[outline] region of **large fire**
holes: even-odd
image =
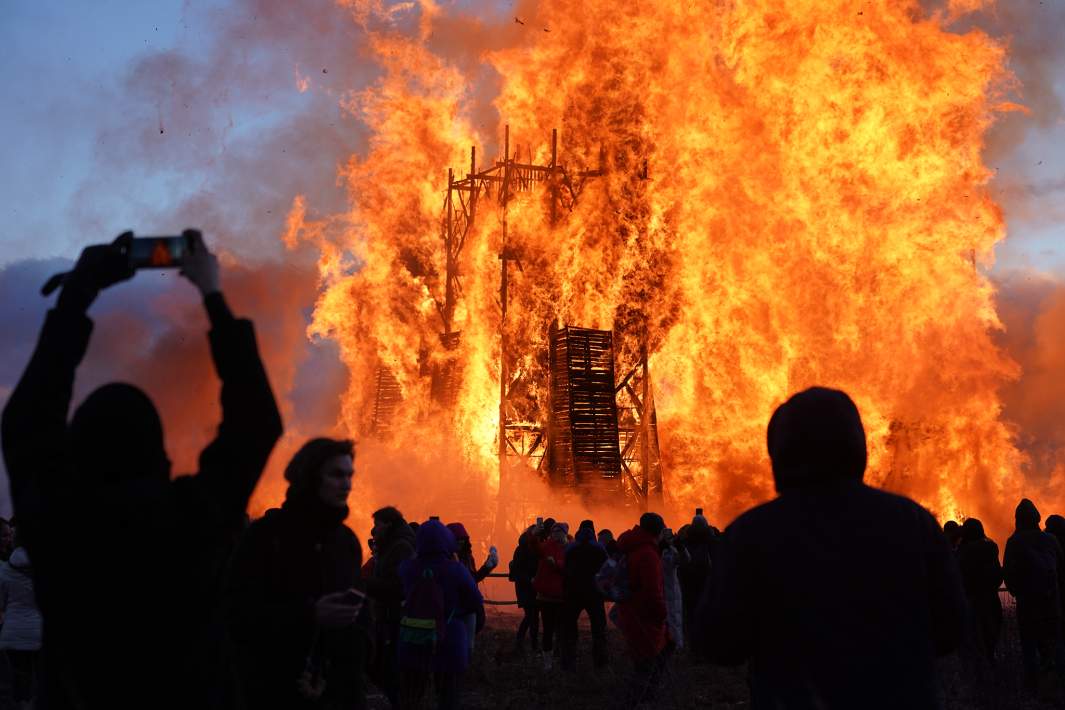
[[[524,418],[543,417],[543,354],[551,322],[613,331],[619,370],[633,362],[647,333],[668,504],[677,510],[703,504],[717,523],[773,493],[763,436],[769,415],[789,394],[817,383],[845,389],[860,407],[870,442],[869,482],[913,496],[943,517],[977,515],[999,532],[1019,488],[1022,460],[1001,417],[998,389],[1017,369],[991,340],[998,321],[986,269],[1005,230],[981,158],[983,138],[1010,85],[1003,46],[979,31],[956,33],[948,27],[973,1],[926,13],[916,1],[746,0],[699,3],[548,0],[523,3],[495,25],[428,0],[416,4],[341,0],[370,38],[368,51],[382,72],[372,85],[342,100],[371,130],[367,153],[347,158],[340,174],[351,196],[348,214],[313,218],[313,196],[295,198],[285,239],[319,244],[322,287],[311,333],[336,340],[352,377],[343,398],[343,427],[369,442],[379,372],[394,375],[404,398],[381,450],[398,467],[491,495],[498,483],[501,207],[485,199],[457,263],[462,281],[452,328],[462,334],[453,350],[440,340],[446,272],[441,220],[449,167],[461,178],[469,171],[471,145],[486,164],[503,156],[503,124],[510,124],[510,152],[521,163],[548,164],[552,129],[558,129],[558,161],[571,171],[603,169],[566,198],[553,224],[543,188],[517,195],[507,203],[507,249],[521,256],[511,267],[505,328],[513,372],[524,379]],[[442,414],[426,372],[460,362],[457,401]],[[477,62],[455,61],[447,48],[461,42],[484,45]]]

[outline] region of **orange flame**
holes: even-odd
[[[795,391],[817,384],[846,389],[861,408],[870,442],[869,482],[911,495],[944,517],[981,516],[992,530],[1006,531],[1003,505],[1020,494],[1022,458],[1000,416],[999,387],[1019,370],[991,341],[999,326],[987,269],[1006,228],[986,186],[990,175],[981,158],[983,137],[1011,84],[1003,46],[979,31],[956,34],[947,25],[980,2],[953,0],[944,14],[925,15],[908,0],[703,3],[544,0],[519,6],[519,21],[493,28],[430,2],[395,4],[341,0],[370,36],[369,50],[384,72],[373,85],[345,99],[343,107],[361,117],[371,131],[367,153],[350,157],[339,173],[350,194],[350,212],[313,220],[301,195],[289,216],[286,241],[311,240],[321,247],[322,289],[310,334],[335,339],[352,376],[343,398],[343,426],[359,438],[370,433],[377,370],[388,367],[404,393],[390,445],[372,445],[442,483],[475,480],[489,501],[497,482],[500,214],[496,205],[485,203],[461,256],[462,294],[454,320],[462,335],[456,351],[441,346],[438,302],[445,284],[440,215],[448,168],[469,165],[469,146],[495,144],[507,122],[521,162],[548,163],[551,128],[559,128],[560,161],[574,169],[604,167],[552,226],[543,194],[522,195],[508,203],[508,246],[522,254],[522,270],[513,270],[507,325],[516,370],[526,374],[531,417],[542,416],[543,354],[550,322],[613,330],[619,360],[631,365],[647,327],[667,492],[674,507],[705,506],[717,523],[772,494],[763,434],[772,409]],[[449,415],[431,401],[427,370],[453,359],[462,363],[461,390]],[[476,128],[477,76],[486,64],[496,72],[499,126]],[[446,48],[490,33],[501,38],[477,63],[450,60]]]

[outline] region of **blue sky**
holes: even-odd
[[[209,105],[194,108],[203,115],[189,118],[186,107],[174,106],[174,87],[166,85],[166,66],[146,83],[136,84],[136,66],[143,63],[150,72],[152,56],[211,57],[218,53],[218,24],[254,19],[233,17],[239,10],[218,0],[97,0],[91,3],[50,0],[8,0],[0,30],[3,95],[0,111],[0,134],[5,136],[4,171],[0,172],[0,212],[3,216],[0,266],[25,258],[74,257],[80,246],[129,227],[146,232],[174,231],[186,225],[153,220],[162,217],[216,179],[220,164],[234,145],[307,110],[316,99],[295,91],[295,71],[323,80],[316,67],[299,65],[309,57],[293,58],[287,68],[275,58],[244,57],[250,73],[228,78],[264,80],[252,89],[225,88],[209,95]],[[988,159],[1001,177],[995,183],[1006,211],[1011,237],[999,248],[997,270],[1020,268],[1065,273],[1062,220],[1065,215],[1065,118],[1037,104],[1032,116],[1009,118],[1023,124],[1024,142]],[[159,163],[118,159],[123,154],[107,141],[143,142],[139,155],[158,156]],[[262,235],[252,241],[252,253],[280,257],[276,235]],[[1065,96],[1065,62],[1048,78],[1059,96]],[[334,106],[326,110],[347,123],[354,142],[359,128]],[[292,194],[278,194],[276,207],[283,213]],[[116,127],[135,125],[140,135],[116,133]],[[253,76],[257,61],[270,71],[269,76]],[[321,157],[327,175],[333,155]],[[169,68],[173,72],[191,68],[179,65]],[[343,14],[337,11],[337,24],[344,24]]]

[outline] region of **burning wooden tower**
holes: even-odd
[[[637,361],[619,377],[613,332],[582,328],[580,324],[553,324],[548,334],[547,371],[547,384],[548,401],[535,412],[525,411],[517,393],[529,388],[528,375],[514,365],[522,354],[507,333],[508,303],[512,295],[511,268],[523,269],[523,256],[508,239],[508,205],[522,193],[545,189],[551,227],[572,210],[586,183],[605,174],[602,166],[594,170],[571,170],[558,162],[558,132],[552,130],[550,162],[545,166],[521,161],[511,152],[509,125],[505,130],[503,158],[479,170],[475,148],[471,148],[469,171],[462,179],[449,169],[442,227],[445,272],[443,298],[436,303],[443,327],[439,337],[445,353],[456,352],[462,334],[455,327],[456,310],[463,293],[460,258],[480,211],[491,210],[500,220],[501,244],[499,255],[500,352],[498,453],[500,480],[498,519],[508,519],[507,505],[515,500],[510,479],[524,469],[534,471],[554,487],[593,502],[655,507],[664,493],[646,336]],[[461,379],[461,362],[454,356],[428,368],[433,398],[445,408],[453,404]],[[393,381],[386,373],[379,375],[374,424],[376,430],[388,431],[387,414],[397,407]]]

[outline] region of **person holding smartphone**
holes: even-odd
[[[27,551],[34,564],[35,589],[43,618],[44,706],[92,708],[139,707],[170,708],[209,707],[217,673],[221,633],[218,605],[219,574],[251,493],[283,428],[250,321],[235,318],[222,294],[218,262],[197,231],[188,230],[182,237],[192,249],[173,265],[200,291],[210,324],[209,344],[221,385],[222,420],[215,438],[201,453],[196,475],[172,478],[160,417],[150,398],[141,389],[125,383],[109,383],[92,392],[68,419],[76,371],[89,345],[94,323],[86,313],[100,292],[135,275],[130,257],[133,234],[125,233],[112,243],[84,249],[73,270],[52,280],[51,288],[63,285],[55,307],[49,311],[30,362],[5,406],[0,431],[16,514]],[[87,554],[81,541],[88,530],[102,543],[100,554]]]
[[[251,524],[234,555],[227,594],[230,635],[235,644],[239,683],[245,710],[304,710],[340,707],[356,710],[365,706],[365,681],[363,671],[370,638],[370,623],[361,576],[362,547],[356,535],[344,523],[354,470],[354,446],[352,441],[316,438],[303,445],[284,470],[289,485],[283,505]]]

